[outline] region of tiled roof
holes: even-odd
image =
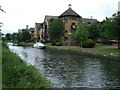
[[[97,22],[95,23],[99,23],[100,22],[96,19],[94,19],[82,18],[83,22],[90,23],[91,24]]]
[[[35,23],[37,27],[38,30],[42,28],[43,28],[43,23]]]
[[[68,8],[65,12],[60,15],[59,17],[69,16],[73,16],[81,18],[81,16],[79,15],[74,11],[70,8]]]
[[[49,24],[51,19],[55,19],[59,17],[57,16],[53,16],[47,15],[46,14],[45,19],[47,19],[47,20]]]

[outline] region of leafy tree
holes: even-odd
[[[22,33],[22,41],[30,40],[31,38],[31,37],[30,33],[26,30],[25,29]]]
[[[17,35],[17,39],[20,43],[22,40],[22,32],[19,32]]]
[[[6,40],[11,40],[12,38],[10,33],[7,33],[6,36]]]
[[[95,40],[99,38],[100,36],[100,32],[97,24],[95,23],[91,24],[88,28],[88,37],[91,39]]]
[[[13,41],[17,40],[17,33],[13,33],[11,36],[11,38]]]
[[[65,30],[65,23],[61,20],[63,19],[53,19],[53,20],[48,26],[48,36],[50,40],[54,41],[59,40],[64,36]]]
[[[32,36],[31,39],[32,43],[33,42],[37,40],[37,36]]]
[[[113,14],[112,21],[114,30],[111,31],[112,36],[116,38],[118,41],[118,49],[120,52],[120,12],[118,11],[117,13]]]
[[[112,18],[105,18],[107,19],[103,21],[100,26],[100,31],[102,39],[105,39],[107,41],[111,39],[113,39],[113,35],[112,32],[114,28],[113,29],[113,25]]]
[[[83,40],[84,41],[88,39],[88,37],[87,26],[86,25],[81,19],[80,22],[79,21],[78,26],[76,32],[70,35],[72,36],[69,36],[79,44],[81,44],[81,49],[82,47]]]
[[[101,25],[101,34],[102,38],[107,39],[105,40],[116,39],[118,40],[118,49],[120,52],[120,12],[118,12],[114,14],[113,15],[111,18],[105,18],[107,19],[103,21]]]

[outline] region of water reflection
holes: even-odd
[[[45,50],[28,47],[25,48],[16,46],[10,46],[10,49],[15,52],[17,52],[20,57],[25,60],[28,64],[32,64],[33,65],[37,68],[40,68],[45,74],[48,79],[51,80],[54,85],[59,88],[62,87],[67,87],[65,88],[72,87],[80,87],[99,88],[104,88],[102,87],[110,88],[119,87],[120,85],[120,73],[118,72],[120,64],[117,62],[107,60],[103,60],[95,58],[89,58],[89,57],[72,54],[65,53],[52,50],[45,49]]]

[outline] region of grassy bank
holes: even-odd
[[[23,60],[18,56],[14,53],[9,50],[6,45],[7,44],[3,44],[2,51],[2,87],[5,88],[52,88],[50,81],[47,81],[47,80],[43,74],[39,72],[39,70],[34,67],[30,65],[31,66],[27,66],[25,62],[23,62]]]
[[[120,56],[120,54],[117,50],[117,45],[96,45],[96,47],[94,48],[84,48],[80,49],[82,48],[75,46],[69,46],[65,47],[59,46],[50,46],[48,47],[60,48],[58,49],[69,50],[76,51],[85,52],[93,54],[97,54],[95,55],[99,54],[97,55],[103,55],[116,56]],[[113,51],[114,48],[116,51]]]

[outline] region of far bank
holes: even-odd
[[[92,50],[89,48],[88,49],[84,48],[80,49],[82,48],[69,47],[55,46],[46,46],[47,49],[52,50],[50,49],[55,50],[59,50],[60,52],[64,52],[76,54],[81,55],[92,57],[100,58],[109,60],[120,61],[119,59],[120,57],[119,53],[120,55],[120,53],[116,52],[118,51],[115,52],[111,51],[101,50],[97,49],[99,50],[96,49]],[[119,54],[118,55],[114,56],[115,54]]]

